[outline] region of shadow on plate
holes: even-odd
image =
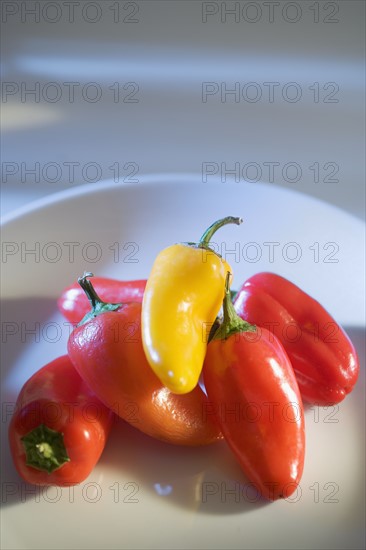
[[[100,468],[109,468],[109,478],[115,474],[115,480],[121,483],[120,477],[135,485],[137,498],[148,492],[158,499],[163,499],[171,504],[196,513],[209,514],[237,514],[250,511],[267,504],[252,488],[225,442],[220,442],[202,447],[189,447],[173,445],[153,439],[123,421],[117,419],[108,446],[100,462]]]

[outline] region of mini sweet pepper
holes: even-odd
[[[205,231],[198,244],[192,243],[175,244],[162,250],[156,258],[146,285],[142,306],[142,338],[144,350],[149,364],[162,383],[174,393],[183,394],[192,391],[198,383],[207,347],[207,340],[204,336],[208,326],[213,324],[220,309],[224,295],[226,272],[232,270],[225,260],[211,249],[209,245],[211,237],[218,229],[227,224],[240,224],[243,220],[231,216],[216,221]]]
[[[237,294],[234,303],[237,313],[247,321],[268,329],[280,340],[290,359],[294,369],[303,400],[311,403],[325,406],[339,403],[351,392],[357,380],[359,372],[359,360],[354,346],[344,330],[324,308],[321,304],[290,281],[274,273],[258,273],[247,280]]]

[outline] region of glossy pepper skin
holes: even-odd
[[[307,402],[325,406],[338,403],[352,390],[357,380],[359,371],[359,362],[354,346],[344,331],[321,305],[297,286],[281,276],[271,273],[258,273],[246,281],[237,294],[234,303],[237,313],[247,321],[270,329],[283,345],[293,366],[303,400]]]
[[[288,357],[280,342],[266,329],[240,325],[236,319],[234,310],[228,315],[224,304],[224,322],[208,346],[203,371],[204,382],[212,408],[226,440],[248,479],[265,499],[272,500],[289,497],[296,489],[303,473],[305,450],[305,434],[303,405],[294,373]],[[224,331],[227,317],[231,317],[231,326],[234,330]]]
[[[146,284],[146,280],[138,280],[124,281],[96,276],[93,280],[93,285],[97,293],[104,301],[114,303],[119,302],[123,303],[138,302],[142,302],[144,292]],[[80,322],[90,309],[90,304],[84,292],[81,288],[77,281],[71,285],[65,288],[58,300],[57,304],[59,310],[69,322],[75,324]]]
[[[12,457],[17,471],[26,482],[37,485],[47,485],[68,486],[80,483],[87,478],[98,461],[106,444],[113,419],[113,413],[103,405],[78,374],[70,361],[69,357],[65,355],[58,358],[44,366],[25,383],[17,399],[15,412],[9,426],[9,440]]]
[[[98,296],[93,293],[93,288],[86,275],[79,281],[92,300],[96,302],[94,310],[99,308],[99,313],[93,313],[74,330],[68,341],[68,353],[76,369],[88,385],[104,403],[123,419],[139,430],[157,439],[180,445],[205,445],[222,438],[218,425],[212,418],[205,422],[202,412],[207,403],[207,397],[199,386],[187,395],[175,395],[162,384],[153,372],[146,360],[141,341],[141,303],[132,303],[124,305],[116,304],[114,310],[103,312],[103,305],[98,305]]]
[[[174,393],[183,394],[192,391],[197,385],[201,373],[207,345],[206,331],[214,322],[222,304],[226,272],[231,270],[225,260],[209,249],[209,241],[216,230],[228,223],[242,223],[240,218],[227,217],[213,224],[204,234],[198,244],[175,244],[161,251],[156,258],[147,282],[142,305],[142,338],[144,350],[149,364],[162,383]]]

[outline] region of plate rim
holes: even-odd
[[[299,190],[286,188],[275,184],[262,181],[253,182],[245,180],[246,181],[236,182],[233,176],[229,175],[227,182],[222,182],[220,177],[215,176],[208,182],[202,181],[202,177],[199,172],[158,172],[139,175],[139,182],[124,182],[122,186],[120,182],[111,179],[104,179],[94,183],[79,184],[72,188],[68,189],[64,189],[33,200],[26,204],[4,214],[1,218],[0,223],[0,227],[4,227],[22,217],[53,205],[74,198],[93,193],[97,193],[107,189],[131,189],[159,184],[170,186],[195,184],[205,186],[222,186],[231,187],[240,185],[241,190],[244,186],[249,186],[253,188],[257,185],[271,190],[276,190],[280,195],[283,194],[297,196],[310,203],[320,203],[331,211],[338,212],[349,219],[359,223],[364,229],[364,240],[366,237],[366,222],[356,216],[336,205],[329,203],[325,200],[305,193]]]

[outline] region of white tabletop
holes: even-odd
[[[122,183],[153,173],[196,173],[209,182],[213,176],[220,176],[224,186],[227,174],[234,174],[238,182],[260,180],[315,196],[362,218],[365,212],[364,173],[364,2],[340,0],[336,2],[197,2],[191,1],[79,2],[72,6],[69,2],[44,3],[4,2],[2,8],[2,58],[3,62],[2,115],[2,214],[47,194],[90,182],[113,178]]]

